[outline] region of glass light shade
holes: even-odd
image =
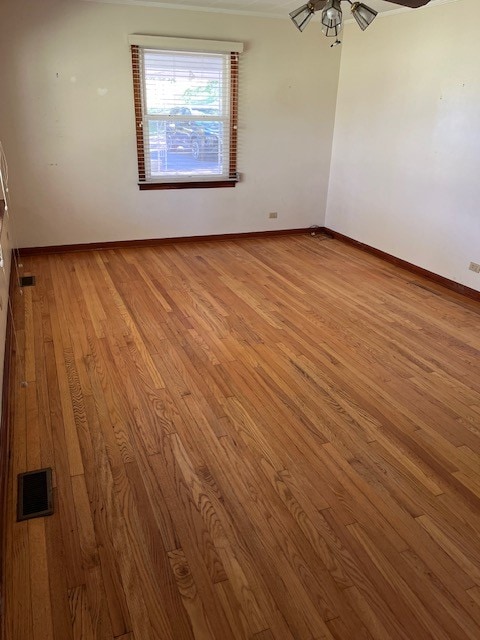
[[[325,36],[330,37],[337,37],[340,33],[342,31],[343,25],[341,22],[339,25],[323,25],[322,30]]]
[[[352,14],[360,27],[364,31],[373,21],[377,15],[377,12],[369,7],[363,3],[359,2],[354,2],[351,8]]]
[[[341,0],[328,0],[328,1],[322,13],[322,24],[326,27],[331,28],[339,26],[342,24],[342,17]]]
[[[302,6],[289,14],[291,18],[294,23],[301,32],[305,29],[311,20],[314,14],[314,7],[313,3],[309,3]]]

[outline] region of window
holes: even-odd
[[[243,49],[241,44],[145,36],[131,36],[138,160],[140,189],[180,188],[234,186],[238,180],[237,160],[238,53]]]

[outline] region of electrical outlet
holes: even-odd
[[[480,264],[479,264],[472,262],[471,261],[469,268],[469,270],[474,271],[472,272],[479,273],[480,275]]]
[[[272,219],[277,219],[278,217],[278,213],[276,212],[270,212],[269,214],[269,218]]]

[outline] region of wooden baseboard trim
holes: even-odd
[[[322,232],[330,237],[341,241],[378,257],[390,263],[400,267],[418,276],[421,276],[441,285],[450,290],[474,300],[480,302],[480,292],[442,276],[413,264],[366,244],[325,227]]]
[[[211,235],[146,239],[78,244],[20,248],[19,252],[21,256],[28,256],[52,254],[121,248],[150,247],[176,243],[198,242],[241,239],[248,238],[256,238],[305,234],[310,232],[311,228],[299,228],[295,229],[275,230],[252,232]],[[314,227],[317,233],[323,231],[323,227]]]
[[[152,247],[176,243],[200,242],[230,240],[249,238],[261,238],[291,235],[299,235],[309,233],[314,229],[316,233],[321,233],[356,247],[415,274],[424,277],[453,291],[476,301],[480,301],[480,292],[399,258],[326,227],[318,226],[314,227],[239,233],[163,238],[145,239],[79,244],[61,245],[38,247],[29,247],[18,249],[21,256],[29,256],[98,250],[121,248]]]
[[[7,312],[6,334],[2,391],[2,404],[0,424],[0,622],[1,626],[0,637],[5,638],[4,618],[5,606],[5,544],[7,493],[10,451],[11,397],[11,378],[14,345],[13,332],[13,326],[11,314]],[[8,297],[12,299],[14,288],[14,267],[12,262],[11,268]],[[9,301],[4,301],[7,306]]]

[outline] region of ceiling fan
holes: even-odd
[[[342,0],[310,0],[307,4],[303,5],[294,11],[290,13],[290,17],[299,30],[303,31],[309,23],[316,12],[322,11],[321,15],[324,34],[328,37],[334,37],[338,36],[343,27],[343,23]],[[377,15],[377,11],[360,2],[349,0],[343,0],[351,4],[351,13],[362,30],[365,30],[373,21]],[[387,2],[410,8],[418,8],[424,6],[430,2],[430,0],[384,0]]]

